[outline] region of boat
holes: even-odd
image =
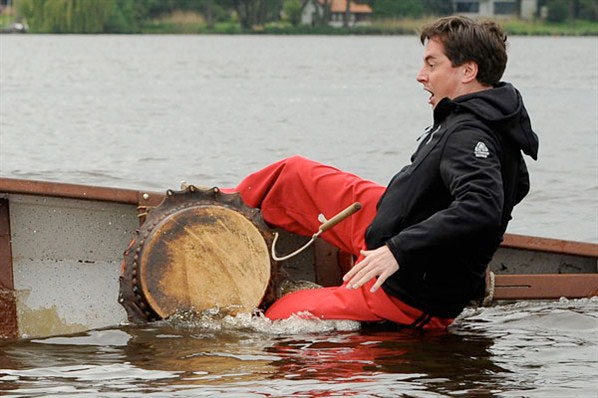
[[[119,278],[123,261],[123,254],[133,235],[145,221],[148,210],[159,205],[167,193],[9,178],[1,177],[0,182],[0,338],[20,338],[66,334],[116,325],[127,322],[127,313],[119,301]],[[507,234],[489,266],[490,288],[486,301],[555,299],[592,297],[598,295],[598,244],[511,234]],[[351,265],[352,257],[321,240],[317,240],[305,251],[284,263],[285,270],[292,279],[311,281],[323,286],[340,285],[343,270]],[[303,245],[310,239],[280,230],[281,236],[277,249],[285,253]]]

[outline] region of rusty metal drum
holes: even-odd
[[[158,206],[149,210],[144,223],[136,232],[124,255],[123,267],[121,271],[119,302],[125,307],[129,320],[133,322],[143,322],[167,318],[179,311],[201,311],[216,308],[225,313],[234,314],[252,311],[269,305],[275,298],[275,287],[283,277],[276,261],[271,258],[272,233],[261,217],[260,211],[246,206],[238,193],[229,194],[221,192],[218,188],[204,189],[188,186],[184,191],[169,190],[163,202]]]

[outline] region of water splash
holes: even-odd
[[[311,333],[320,333],[338,331],[354,331],[360,329],[360,322],[348,320],[325,320],[319,319],[307,312],[298,313],[287,319],[273,321],[267,318],[262,311],[257,310],[252,313],[240,313],[232,316],[225,310],[218,308],[210,308],[199,313],[189,310],[179,311],[172,316],[162,322],[175,328],[192,329],[200,329],[213,331],[242,330],[252,331],[272,335]]]

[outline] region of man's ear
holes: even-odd
[[[463,75],[462,82],[466,84],[470,83],[475,80],[476,80],[478,72],[478,64],[472,61],[470,61],[465,63],[462,66],[462,71]]]

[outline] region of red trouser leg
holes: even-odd
[[[376,214],[376,204],[386,188],[370,181],[364,180],[352,174],[297,156],[280,161],[246,177],[235,189],[249,206],[261,208],[264,220],[270,224],[301,235],[310,236],[318,230],[320,223],[317,218],[320,213],[330,218],[354,202],[359,202],[363,205],[361,210],[321,235],[323,239],[342,250],[357,256],[365,249],[365,230]],[[422,311],[409,306],[379,289],[375,294],[369,291],[374,282],[374,279],[358,289],[347,289],[343,286],[299,291],[282,297],[267,310],[266,316],[272,319],[282,319],[306,311],[319,318],[326,319],[345,319],[361,321],[389,320],[402,324],[411,324],[422,315]],[[433,318],[425,328],[444,328],[452,321]]]
[[[268,223],[303,236],[310,236],[317,232],[320,224],[317,217],[321,212],[326,218],[330,218],[353,203],[359,201],[362,205],[362,209],[330,230],[320,235],[324,240],[345,251],[358,256],[360,250],[365,247],[364,238],[365,230],[376,214],[376,205],[385,188],[372,182],[360,178],[352,174],[343,172],[333,167],[321,164],[298,156],[294,156],[280,161],[246,177],[234,190],[240,193],[245,203],[253,207],[261,208],[263,218]]]
[[[387,320],[403,325],[413,325],[423,316],[423,312],[404,303],[399,299],[385,293],[382,288],[373,293],[369,290],[376,281],[371,280],[358,289],[346,289],[344,283],[342,286],[298,291],[284,296],[278,300],[267,310],[265,315],[272,320],[285,319],[295,314],[301,317],[306,312],[321,319],[352,320],[366,322]],[[430,317],[423,326],[424,329],[446,329],[454,320],[435,317]]]

